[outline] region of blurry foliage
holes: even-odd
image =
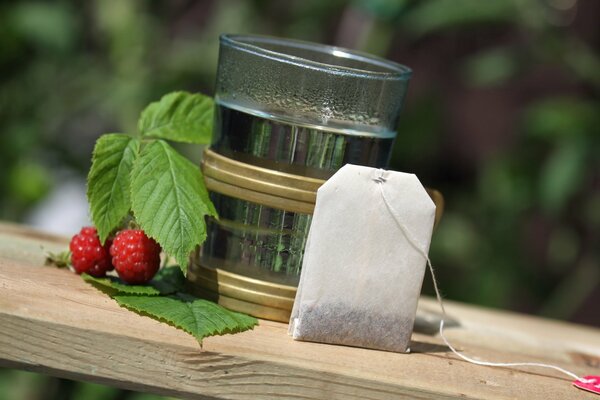
[[[504,84],[512,78],[518,73],[518,63],[517,56],[511,49],[499,48],[492,48],[480,52],[468,57],[464,63],[462,78],[472,87],[483,87],[498,86]]]
[[[463,28],[467,25],[488,23],[513,22],[517,15],[517,2],[504,0],[490,0],[483,2],[476,0],[431,0],[423,2],[414,2],[413,6],[408,9],[402,19],[408,32],[416,36],[420,36],[428,34],[441,33],[446,30],[451,29]]]
[[[143,105],[169,91],[183,89],[211,94],[216,71],[219,33],[226,32],[271,34],[352,47],[408,64],[415,71],[392,159],[392,168],[417,173],[425,184],[441,189],[447,200],[446,213],[434,237],[431,252],[443,290],[448,298],[599,325],[599,315],[591,311],[599,300],[600,264],[600,60],[597,52],[599,4],[591,0],[410,0],[180,1],[100,0],[85,2],[62,0],[54,2],[33,1],[1,3],[0,15],[0,219],[19,220],[54,187],[65,169],[86,175],[94,140],[102,133],[131,131]],[[0,399],[42,398],[29,387],[48,388],[52,381],[32,374],[7,371],[0,375]],[[57,381],[68,398],[116,398],[115,392],[97,385]],[[197,160],[200,151],[187,150]],[[426,277],[425,291],[432,292]]]

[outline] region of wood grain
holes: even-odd
[[[56,251],[66,248],[67,239],[43,234],[20,226],[0,224],[0,365],[172,396],[203,399],[415,399],[485,398],[490,399],[589,399],[592,395],[571,387],[569,378],[551,370],[528,368],[516,369],[481,367],[467,363],[450,354],[434,332],[439,319],[436,305],[431,299],[421,298],[417,333],[413,333],[412,354],[398,354],[362,349],[293,341],[287,334],[286,324],[262,321],[254,331],[205,339],[202,349],[192,337],[171,327],[122,309],[113,301],[68,271],[41,267],[45,251]],[[448,311],[456,323],[446,331],[448,338],[467,354],[494,361],[534,361],[558,364],[579,374],[600,374],[600,329],[447,302]]]

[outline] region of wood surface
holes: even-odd
[[[435,332],[439,320],[438,307],[432,299],[421,298],[411,354],[399,354],[356,348],[293,341],[288,335],[286,324],[263,321],[253,331],[205,339],[202,347],[190,336],[172,327],[128,311],[69,271],[43,266],[44,253],[66,249],[68,239],[40,233],[18,225],[0,224],[0,366],[16,368],[69,378],[107,384],[119,387],[185,398],[212,399],[436,399],[472,398],[493,399],[595,399],[594,395],[572,387],[569,378],[553,370],[533,368],[495,368],[472,365],[451,354]],[[465,354],[493,361],[531,361],[557,364],[578,374],[600,374],[600,329],[448,302],[447,309],[454,322],[446,331],[450,341]]]

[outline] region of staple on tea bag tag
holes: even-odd
[[[304,256],[301,277],[290,321],[289,332],[294,339],[355,346],[400,352],[407,351],[412,331],[425,268],[425,259],[414,247],[416,243],[422,251],[428,252],[434,222],[435,206],[415,175],[347,164],[320,188]],[[411,237],[407,237],[390,213],[386,201],[393,203]],[[385,186],[385,199],[380,188]]]

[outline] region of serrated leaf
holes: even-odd
[[[256,318],[228,310],[216,304],[206,300],[193,298],[187,299],[171,296],[167,297],[119,295],[114,297],[118,304],[139,313],[143,313],[156,319],[165,321],[191,334],[200,342],[207,336],[241,332],[253,328],[258,322]]]
[[[87,193],[92,219],[97,229],[100,240],[103,244],[110,232],[118,226],[129,212],[130,206],[130,174],[135,160],[139,151],[140,142],[135,138],[121,134],[107,134],[100,137],[97,141],[94,149],[91,168],[88,176]]]
[[[158,241],[163,250],[175,258],[185,273],[189,256],[194,247],[202,243],[206,237],[205,215],[216,216],[216,212],[205,187],[200,169],[175,151],[169,144],[162,140],[157,140],[146,146],[141,152],[134,166],[132,174],[132,210],[137,221],[146,234]]]
[[[139,295],[155,296],[160,294],[160,290],[148,285],[129,285],[124,283],[117,278],[112,276],[100,278],[83,273],[82,277],[85,281],[94,285],[94,286],[110,295],[117,293]]]
[[[118,277],[109,276],[102,278],[94,277],[88,274],[82,274],[82,278],[89,283],[93,284],[100,289],[110,294],[124,294],[147,295],[169,295],[183,290],[185,283],[185,277],[182,273],[180,268],[176,266],[165,267],[160,269],[152,280],[147,285],[132,285],[124,283]]]
[[[182,142],[205,144],[210,143],[212,132],[214,102],[212,98],[201,94],[193,94],[186,92],[174,92],[164,96],[157,102],[152,103],[144,109],[138,122],[138,128],[142,135]]]

